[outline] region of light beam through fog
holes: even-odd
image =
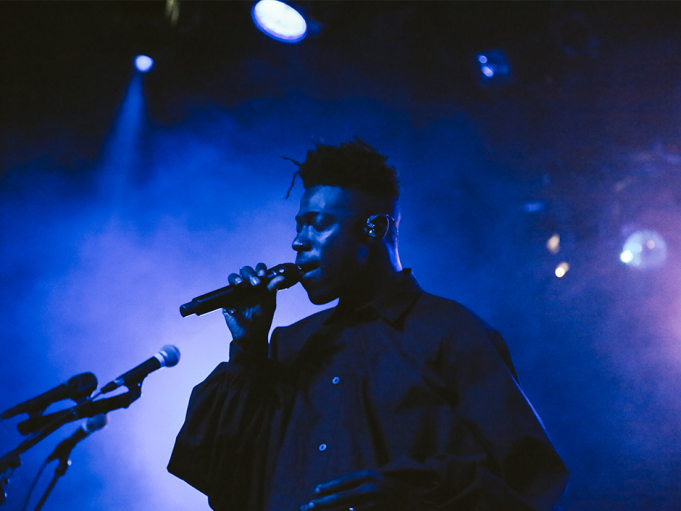
[[[100,163],[100,179],[103,195],[115,203],[122,203],[131,185],[130,180],[134,177],[136,172],[141,174],[140,153],[143,149],[142,135],[145,121],[145,111],[143,89],[143,75],[139,73],[134,73],[111,131],[107,138]]]

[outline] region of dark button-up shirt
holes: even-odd
[[[519,385],[506,344],[498,333],[458,303],[423,292],[407,269],[398,284],[358,311],[339,306],[273,332],[268,354],[266,343],[242,342],[230,345],[230,361],[219,365],[210,376],[193,390],[185,423],[178,436],[168,469],[207,495],[213,509],[295,511],[312,498],[315,485],[363,469],[377,469],[401,489],[400,503],[407,510],[549,510],[565,488],[567,472]]]

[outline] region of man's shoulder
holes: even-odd
[[[462,304],[454,300],[423,291],[415,305],[413,313],[420,318],[427,321],[432,321],[445,327],[458,328],[465,326],[472,328],[479,328],[488,333],[497,331],[487,322],[470,309]]]
[[[445,330],[450,335],[449,339],[453,342],[455,349],[478,352],[482,347],[491,346],[501,358],[515,379],[518,380],[508,347],[506,343],[499,332],[487,322],[467,307],[454,300],[423,292],[416,305],[414,313],[424,324],[440,325],[436,328]],[[441,330],[440,335],[445,334]]]

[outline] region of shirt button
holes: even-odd
[[[324,443],[323,443],[319,445],[319,451],[325,451],[327,447],[328,446]]]
[[[336,385],[337,384],[340,382],[340,378],[337,376],[332,379],[332,384]]]

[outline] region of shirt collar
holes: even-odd
[[[375,299],[358,309],[350,309],[337,306],[329,317],[323,322],[328,323],[335,321],[348,314],[354,313],[360,316],[370,315],[375,313],[382,317],[392,324],[396,323],[407,310],[416,300],[422,291],[411,270],[412,269],[404,269],[400,274],[397,282],[378,295]]]

